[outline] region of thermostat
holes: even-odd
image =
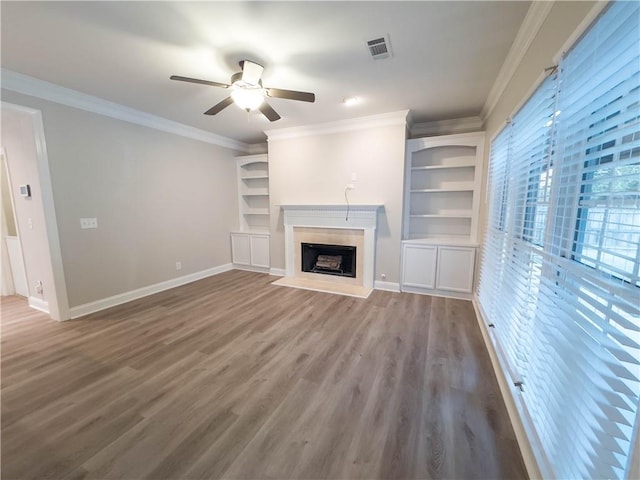
[[[20,185],[19,187],[20,195],[24,197],[31,197],[30,187],[31,186],[27,184],[25,185]]]

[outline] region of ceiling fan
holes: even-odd
[[[312,93],[263,87],[261,77],[264,67],[248,60],[239,61],[241,71],[232,75],[230,84],[173,75],[169,79],[231,89],[231,95],[203,113],[207,115],[215,115],[234,102],[248,112],[257,109],[272,122],[281,119],[280,115],[265,101],[265,96],[309,102],[314,102],[316,96]]]

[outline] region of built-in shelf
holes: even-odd
[[[451,192],[473,192],[474,190],[473,185],[468,187],[460,187],[444,188],[422,189],[414,189],[410,190],[410,193],[428,193]]]
[[[402,249],[402,264],[401,291],[468,298],[472,297],[478,230],[479,199],[482,172],[484,133],[473,133],[407,140],[405,172],[405,204]]]
[[[264,175],[248,175],[240,177],[243,180],[254,180],[263,179],[267,179],[270,177],[266,174]]]
[[[237,156],[238,194],[239,210],[239,220],[240,232],[269,232],[269,185],[268,158],[266,154]]]
[[[265,209],[246,209],[242,211],[243,215],[268,215],[269,213],[269,209],[267,208],[263,208]]]
[[[253,190],[248,192],[244,192],[243,191],[242,196],[246,197],[257,196],[269,196],[269,193],[268,188],[257,188]]]
[[[407,239],[436,237],[440,239],[466,237],[471,242],[475,242],[477,236],[480,186],[482,171],[484,133],[474,133],[412,139],[407,141],[405,173],[405,213],[403,238]]]
[[[410,214],[410,218],[467,218],[471,219],[473,215],[469,214]]]
[[[476,164],[470,163],[469,164],[449,165],[441,165],[419,166],[415,166],[411,167],[411,171],[428,170],[452,169],[457,168],[467,168],[471,167],[472,169]]]
[[[434,235],[432,236],[422,236],[403,240],[402,244],[443,245],[472,247],[476,247],[479,245],[475,242],[471,242],[466,235],[454,235],[440,236]]]

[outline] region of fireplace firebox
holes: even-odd
[[[301,268],[303,272],[307,272],[356,278],[356,247],[352,246],[309,243],[301,243],[302,253],[302,263]]]

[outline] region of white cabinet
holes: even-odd
[[[261,271],[269,271],[270,263],[269,234],[263,233],[233,232],[231,235],[232,260],[235,267]]]
[[[471,293],[473,286],[474,269],[476,248],[443,246],[438,246],[438,253],[436,279],[436,289],[457,292]]]
[[[471,246],[432,245],[411,241],[404,241],[402,247],[402,275],[401,290],[406,292],[448,296],[463,298],[470,298],[473,288],[476,248]]]
[[[437,247],[433,246],[417,245],[404,245],[402,255],[402,286],[435,289],[437,253]]]
[[[407,141],[405,168],[405,195],[403,227],[401,291],[468,298],[472,298],[476,252],[478,233],[481,184],[483,169],[484,132],[471,133],[412,139]]]
[[[250,242],[251,262],[251,266],[255,267],[270,268],[269,234],[250,234],[249,237]]]
[[[270,265],[269,207],[269,183],[268,158],[267,154],[237,156],[237,169],[239,220],[240,231],[231,233],[232,261],[235,268],[268,272]]]

